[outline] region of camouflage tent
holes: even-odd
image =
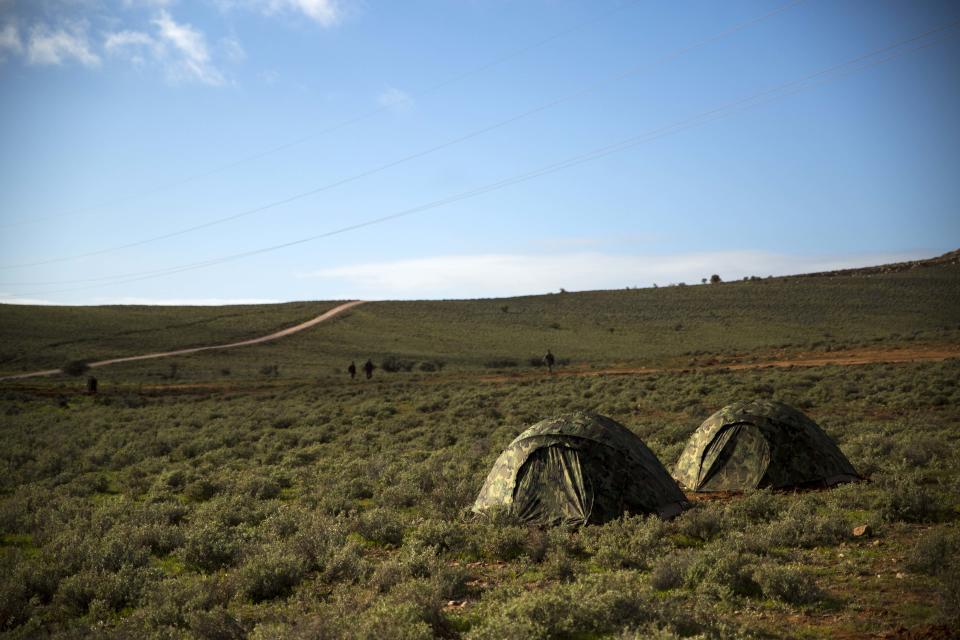
[[[677,463],[674,477],[686,488],[695,491],[739,491],[763,487],[780,488],[807,485],[831,486],[838,483],[858,480],[859,476],[835,443],[809,417],[784,403],[766,400],[756,400],[749,402],[739,402],[725,407],[708,418],[691,436]]]
[[[654,513],[667,517],[680,513],[685,503],[685,497],[663,466],[639,438],[623,426],[607,417],[586,413],[573,413],[539,422],[519,435],[499,456],[476,500],[472,511],[482,512],[492,507],[502,507],[525,522],[540,524],[581,524],[606,522],[628,512],[635,514]]]

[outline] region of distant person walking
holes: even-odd
[[[548,371],[551,373],[555,362],[555,358],[549,349],[543,358],[544,364],[548,367]]]
[[[351,380],[355,379],[357,371],[357,369],[354,361],[352,361],[348,367],[347,370],[351,378]]]
[[[372,378],[373,371],[375,368],[375,366],[369,358],[363,366],[363,369],[368,380]]]
[[[93,395],[97,393],[98,383],[97,378],[93,376],[89,376],[86,381],[86,390],[88,394]]]

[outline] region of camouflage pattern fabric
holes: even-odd
[[[782,488],[813,484],[829,485],[861,479],[854,468],[832,440],[808,416],[785,404],[768,399],[736,403],[723,408],[708,418],[690,438],[676,465],[674,476],[681,485],[694,491],[743,490],[763,487]]]
[[[490,472],[473,506],[473,511],[480,512],[495,506],[505,508],[524,521],[542,524],[602,522],[616,518],[625,513],[657,513],[665,517],[679,513],[686,504],[684,495],[663,466],[637,436],[618,423],[603,416],[582,412],[563,415],[537,423],[518,436],[500,455]]]

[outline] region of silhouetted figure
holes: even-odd
[[[552,374],[552,368],[555,362],[555,358],[549,349],[543,358],[544,364],[548,367],[548,371]]]
[[[375,366],[369,358],[363,366],[366,377],[368,380],[372,378],[372,374]]]
[[[86,389],[87,393],[92,395],[97,393],[98,381],[94,376],[89,376],[86,381]]]
[[[352,380],[355,379],[357,371],[356,367],[355,362],[352,361],[348,367],[347,370]]]

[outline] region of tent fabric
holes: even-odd
[[[769,444],[757,427],[748,423],[740,423],[729,425],[719,431],[704,453],[697,485],[707,491],[725,491],[736,490],[741,486],[759,485],[764,471],[769,466],[770,452]]]
[[[565,522],[578,522],[587,521],[592,513],[594,497],[589,475],[585,478],[578,450],[557,444],[535,450],[518,471],[514,499],[515,511],[521,520],[548,520],[555,517]]]
[[[748,402],[739,402],[725,407],[708,418],[690,438],[676,465],[674,476],[680,484],[693,491],[739,491],[761,487],[782,488],[814,484],[829,485],[861,479],[854,468],[832,440],[806,415],[783,403],[767,400],[757,400]]]
[[[657,513],[665,517],[679,513],[685,505],[685,496],[657,459],[636,435],[615,421],[595,414],[577,413],[563,415],[537,423],[522,433],[503,451],[494,464],[473,507],[474,512],[482,512],[492,507],[504,508],[523,521],[540,524],[580,524],[609,521],[625,513]]]

